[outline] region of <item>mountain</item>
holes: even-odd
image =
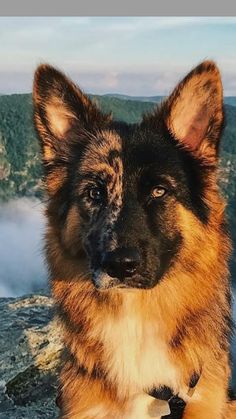
[[[105,94],[104,97],[114,97],[120,99],[145,102],[158,103],[165,97],[163,96],[131,96],[122,94],[114,93],[107,93],[109,94]]]
[[[232,106],[236,106],[236,97],[234,96],[228,96],[224,98],[224,103]]]
[[[114,93],[107,93],[109,94],[105,94],[104,97],[112,97],[120,99],[145,102],[159,103],[163,100],[165,96],[160,96],[162,95],[156,96],[131,96],[122,94]],[[236,106],[236,97],[234,96],[225,96],[224,101],[224,103],[232,106]]]
[[[0,201],[23,196],[36,196],[41,197],[41,177],[42,173],[39,150],[39,146],[34,129],[32,121],[32,98],[31,94],[0,95],[0,178],[1,182],[0,193]],[[223,192],[227,198],[228,202],[228,212],[233,239],[236,246],[236,132],[236,97],[225,97],[226,125],[222,141],[221,152],[221,172],[220,179]],[[91,95],[92,98],[104,112],[112,112],[114,119],[125,121],[129,123],[134,123],[140,121],[143,113],[153,110],[157,102],[161,100],[162,96],[154,96],[151,98],[144,97],[136,98],[124,95],[102,95],[104,96]],[[236,251],[233,260],[233,273],[236,279]]]
[[[128,123],[135,123],[140,121],[143,113],[149,112],[153,110],[157,103],[154,102],[140,101],[128,96],[122,95],[113,96],[107,95],[100,96],[94,95],[89,95],[99,106],[103,111],[107,113],[112,112],[114,119],[124,121]]]

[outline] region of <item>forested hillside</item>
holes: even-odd
[[[0,96],[0,179],[1,183],[0,192],[0,201],[5,201],[15,197],[26,196],[41,196],[41,187],[40,183],[41,169],[39,151],[39,147],[34,130],[32,120],[32,98],[30,94],[16,94],[6,96],[4,95]],[[221,155],[221,163],[222,169],[220,180],[224,194],[228,197],[228,211],[234,243],[236,244],[236,207],[235,203],[236,197],[236,105],[236,97],[229,97],[225,99],[226,121],[226,126],[222,140]],[[161,99],[160,95],[149,99],[141,96],[138,101],[133,97],[121,95],[106,95],[102,96],[91,96],[105,112],[112,112],[114,119],[123,120],[130,123],[139,122],[143,113],[152,110],[156,104]],[[236,278],[236,256],[233,265],[233,273]]]

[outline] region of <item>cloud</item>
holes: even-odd
[[[174,29],[180,27],[188,26],[217,25],[229,25],[236,24],[236,17],[203,17],[205,16],[195,17],[153,17],[133,17],[117,18],[109,19],[109,22],[107,21],[103,28],[104,31],[109,32],[113,31],[117,33],[124,33],[133,32],[137,35],[138,33],[143,31],[148,32],[155,30],[159,30]],[[93,24],[99,22],[99,18],[95,18],[88,23]]]
[[[60,68],[70,75],[87,91],[100,94],[114,92],[135,95],[143,95],[166,94],[183,75],[205,58],[212,58],[218,62],[222,71],[226,95],[236,95],[235,77],[236,67],[236,60],[234,56],[234,48],[236,40],[236,17],[55,17],[7,18],[1,17],[0,22],[0,35],[1,39],[0,52],[1,57],[0,76],[0,93],[30,92],[32,88],[33,73],[37,65],[42,62],[48,62]]]
[[[0,212],[0,297],[16,296],[35,291],[42,288],[47,289],[47,276],[42,254],[42,240],[44,227],[43,206],[39,201],[22,198],[1,205]]]
[[[141,64],[146,51],[141,49],[144,42],[147,49],[153,48],[153,54],[158,54],[158,50],[162,44],[172,56],[170,48],[172,43],[174,49],[180,31],[186,28],[191,32],[195,27],[201,32],[203,25],[205,29],[215,25],[220,32],[221,26],[236,25],[236,17],[44,17],[18,18],[0,17],[1,58],[1,69],[30,69],[37,61],[51,60],[63,66],[74,60],[81,65],[92,64],[97,68],[106,65],[122,63],[123,67],[139,56],[139,64]],[[188,38],[185,37],[180,49],[179,60],[188,46]],[[197,40],[195,39],[192,46],[197,45]],[[205,38],[205,44],[209,43],[209,39]],[[223,30],[221,36],[222,40],[225,34]],[[199,47],[205,47],[201,43]]]
[[[107,69],[96,71],[88,67],[87,71],[68,67],[60,68],[87,93],[101,94],[112,93],[119,93],[138,96],[168,95],[175,86],[193,67],[199,63],[199,62],[185,63],[171,67],[163,64],[152,68],[147,71],[147,69],[137,69],[133,71],[115,71]],[[18,71],[10,72],[0,70],[0,94],[19,93],[28,93],[32,91],[33,74],[36,66],[30,71]],[[219,62],[220,69],[221,69],[225,95],[229,96],[236,95],[236,81],[233,69],[233,63],[229,66]]]

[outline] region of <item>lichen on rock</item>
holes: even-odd
[[[31,419],[48,418],[52,419],[58,417],[58,411],[55,403],[58,375],[62,345],[59,325],[53,317],[53,300],[48,295],[29,295],[17,298],[0,298],[0,315],[1,319],[0,326],[0,419]]]

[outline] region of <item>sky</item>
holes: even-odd
[[[84,90],[89,93],[103,94],[108,93],[119,93],[137,96],[164,95],[168,94],[177,82],[196,65],[205,59],[212,59],[216,61],[222,73],[225,95],[236,95],[236,17],[97,17],[0,17],[0,94],[30,92],[32,89],[33,72],[39,63],[47,62],[59,68],[65,72]]]

